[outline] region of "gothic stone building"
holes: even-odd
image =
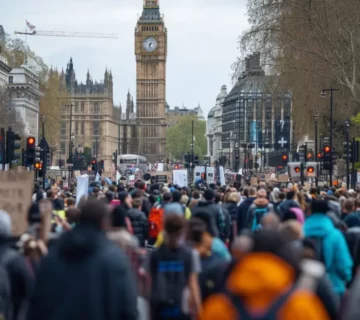
[[[125,116],[122,115],[122,108],[113,106],[113,79],[111,71],[105,70],[104,78],[102,82],[93,81],[88,71],[86,78],[86,83],[78,83],[76,77],[73,61],[70,59],[65,72],[61,73],[61,86],[69,91],[71,103],[66,106],[61,106],[60,143],[60,149],[62,152],[62,159],[68,159],[69,155],[70,124],[73,138],[73,154],[78,148],[87,147],[91,148],[93,156],[99,160],[104,160],[105,166],[105,171],[109,171],[113,170],[112,155],[117,149],[120,154],[136,152],[135,129],[135,120],[131,118],[131,113],[134,113],[134,104],[129,92],[128,96],[126,112]]]

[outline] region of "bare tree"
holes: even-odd
[[[359,79],[360,61],[360,39],[358,35],[360,31],[360,24],[358,18],[360,14],[360,2],[356,0],[248,0],[248,7],[249,20],[251,27],[239,37],[239,41],[242,51],[261,51],[264,65],[272,72],[281,76],[283,85],[291,91],[293,97],[295,132],[302,135],[312,130],[313,124],[311,118],[315,112],[319,112],[322,116],[321,130],[326,131],[329,118],[329,102],[319,100],[321,88],[335,87],[341,90],[336,95],[335,118],[335,132],[339,132],[339,139],[342,134],[343,120],[359,112],[360,96],[360,83]]]

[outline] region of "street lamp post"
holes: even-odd
[[[327,89],[322,89],[321,95],[322,97],[326,97],[326,92],[330,92],[330,168],[329,172],[330,178],[330,185],[332,188],[333,184],[332,178],[333,174],[333,92],[340,90],[338,89],[331,88]]]
[[[314,116],[315,128],[315,158],[317,164],[318,162],[318,127],[319,115],[317,111]],[[318,186],[318,173],[316,177],[315,178],[315,182],[317,188]]]
[[[66,105],[66,107],[70,108],[70,116],[69,127],[70,125],[69,132],[69,164],[68,162],[69,170],[69,178],[68,176],[69,188],[72,174],[72,169],[71,164],[73,164],[72,153],[72,146],[74,138],[72,134],[72,126],[73,106],[75,105],[71,104],[70,105]]]
[[[347,190],[349,190],[350,186],[350,178],[349,180],[350,172],[350,163],[349,146],[350,126],[351,124],[349,119],[347,118],[345,122],[345,126],[346,132],[345,130],[346,136],[346,146],[347,144],[346,153],[346,171],[347,179],[346,177],[347,186]]]
[[[42,137],[44,140],[45,136],[45,130],[44,126],[46,118],[42,113],[40,116],[40,118],[42,125]]]

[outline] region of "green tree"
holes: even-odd
[[[192,137],[192,121],[194,121],[194,154],[196,154],[202,159],[207,153],[206,126],[206,122],[197,120],[190,116],[191,117],[185,117],[178,122],[178,124],[167,129],[166,134],[166,151],[167,157],[176,160],[182,160],[184,155],[191,151]]]

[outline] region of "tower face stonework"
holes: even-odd
[[[136,57],[137,97],[137,116],[138,126],[137,130],[138,148],[139,155],[143,155],[151,162],[155,162],[159,160],[163,160],[165,156],[166,130],[165,114],[166,94],[166,68],[167,46],[167,31],[163,19],[160,14],[159,0],[145,0],[142,14],[137,23],[137,27],[135,31],[135,53]]]

